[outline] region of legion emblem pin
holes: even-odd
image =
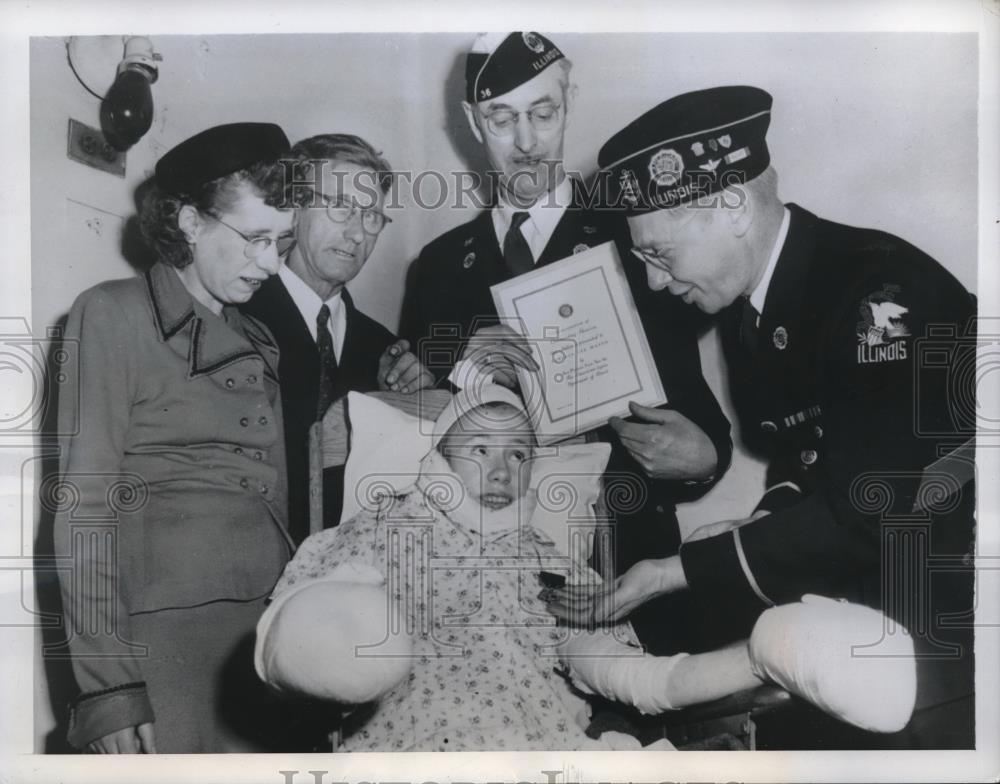
[[[524,32],[521,36],[526,47],[532,51],[539,54],[543,52],[545,48],[543,41],[533,32]]]
[[[676,183],[680,178],[684,170],[683,158],[674,150],[667,148],[658,151],[651,158],[648,165],[650,177],[658,186],[667,187]]]
[[[774,331],[772,337],[774,346],[780,350],[784,350],[788,344],[788,334],[786,329],[782,326],[778,326]]]

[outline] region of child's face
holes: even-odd
[[[485,427],[478,419],[474,428],[466,428],[477,432],[461,433],[464,416],[442,441],[441,450],[453,471],[459,476],[472,498],[482,506],[492,510],[505,508],[524,495],[528,488],[531,468],[526,463],[532,455],[534,442],[526,419],[519,411],[515,416],[509,417],[494,430]]]

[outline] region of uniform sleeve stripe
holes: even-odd
[[[766,497],[770,492],[784,487],[788,487],[800,493],[802,492],[801,488],[795,483],[791,481],[784,481],[773,486],[769,487],[765,490],[763,495]]]
[[[777,604],[764,594],[756,580],[749,566],[741,540],[738,527],[733,530],[734,542],[737,556],[742,569],[749,585],[760,600],[770,606]]]

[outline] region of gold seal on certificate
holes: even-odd
[[[540,444],[552,443],[601,426],[612,416],[629,416],[629,401],[656,407],[667,400],[614,243],[609,242],[490,287],[500,318],[526,337],[533,355],[541,369],[537,372],[518,371],[521,390],[530,412]]]

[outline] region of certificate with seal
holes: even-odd
[[[520,385],[540,444],[552,443],[605,424],[611,416],[629,416],[628,402],[633,401],[651,407],[666,402],[665,392],[613,241],[609,242],[490,287],[501,320],[526,337],[533,355],[540,367],[540,372],[518,371]]]

